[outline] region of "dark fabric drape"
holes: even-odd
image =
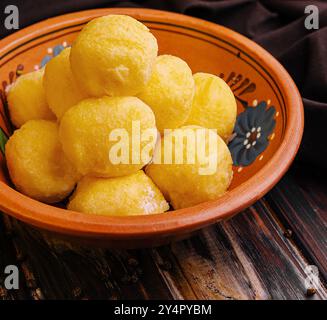
[[[275,56],[287,69],[295,81],[302,95],[305,108],[305,131],[303,141],[296,161],[302,163],[327,168],[327,148],[325,128],[327,127],[327,1],[275,0],[224,0],[142,0],[136,1],[92,0],[57,0],[53,1],[43,0],[0,0],[0,10],[4,18],[4,6],[11,4],[17,5],[20,10],[20,28],[46,18],[74,11],[104,7],[146,7],[177,12],[211,21],[228,27],[250,38],[260,44]],[[304,26],[304,21],[306,17],[304,10],[307,5],[316,5],[319,9],[319,30],[307,30]],[[0,35],[2,37],[10,33],[1,24]]]

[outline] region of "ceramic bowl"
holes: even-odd
[[[232,216],[252,204],[272,188],[287,170],[299,147],[303,129],[303,108],[300,95],[292,79],[282,66],[265,50],[250,40],[224,27],[195,18],[167,12],[143,9],[124,9],[120,8],[85,11],[61,16],[46,20],[19,31],[0,41],[0,97],[0,128],[1,165],[0,178],[0,207],[2,211],[24,222],[58,237],[90,243],[100,246],[134,247],[159,245],[182,238],[203,227]],[[141,21],[149,27],[158,40],[160,54],[170,54],[178,56],[185,60],[194,72],[207,72],[221,76],[229,85],[236,96],[238,107],[238,115],[234,137],[229,144],[234,160],[234,179],[228,192],[218,200],[204,203],[188,208],[157,215],[125,217],[108,217],[83,214],[44,204],[15,191],[9,181],[3,154],[5,141],[13,131],[8,117],[5,88],[22,74],[40,68],[65,47],[70,45],[83,26],[91,19],[108,14],[127,14]]]

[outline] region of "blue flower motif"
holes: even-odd
[[[44,67],[52,58],[50,55],[46,55],[42,60],[40,66],[40,68]]]
[[[60,52],[64,50],[66,48],[62,45],[59,45],[55,46],[52,50],[52,55],[46,55],[42,60],[40,64],[40,68],[44,67],[52,58],[60,54]]]
[[[276,110],[274,106],[267,108],[266,101],[261,101],[256,107],[252,106],[247,106],[245,110],[238,115],[234,130],[234,137],[228,145],[232,155],[234,166],[247,166],[254,162],[257,157],[266,149],[269,143],[268,137],[271,134],[275,127],[276,122],[274,118]]]

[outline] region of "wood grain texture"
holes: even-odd
[[[241,214],[228,221],[203,230],[199,236],[173,245],[172,250],[182,269],[193,289],[197,293],[197,297],[203,299],[305,299],[306,290],[304,285],[306,261],[302,258],[300,253],[284,235],[282,230],[276,220],[272,218],[269,211],[264,202],[260,201],[255,206],[250,208]],[[316,298],[326,298],[326,292],[321,287]]]
[[[6,216],[2,218],[0,225],[0,271],[8,264],[17,264],[21,272],[21,286],[19,291],[6,291],[0,278],[1,299],[327,299],[326,289],[324,285],[324,271],[327,264],[323,245],[327,235],[323,224],[325,217],[324,212],[327,199],[324,187],[293,175],[289,174],[274,190],[254,205],[233,218],[205,229],[189,239],[153,249],[133,250],[111,250],[90,248],[73,245],[60,241],[54,241],[44,237],[36,230]],[[306,267],[314,262],[319,268],[322,281],[316,287],[317,293],[308,298],[305,287]],[[286,232],[292,226],[292,236]]]
[[[299,169],[294,168],[291,174],[284,177],[280,182],[266,197],[277,216],[281,219],[286,228],[290,229],[294,235],[293,239],[305,254],[310,262],[318,266],[322,280],[327,284],[327,189],[327,184],[324,176],[314,171],[303,171],[299,176]]]

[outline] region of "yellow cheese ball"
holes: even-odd
[[[160,144],[156,146],[153,163],[149,164],[146,169],[146,173],[159,188],[165,197],[171,204],[176,209],[188,207],[207,201],[216,199],[226,191],[230,184],[233,175],[232,166],[232,159],[228,148],[224,141],[212,130],[196,126],[184,126],[164,136]],[[164,158],[168,154],[167,150],[172,150],[172,161],[170,165]]]
[[[148,176],[141,170],[133,174],[124,177],[110,178],[106,178],[84,177],[78,184],[77,188],[72,196],[68,205],[68,209],[85,213],[92,214],[119,216],[161,213],[168,210],[169,206],[159,189],[154,184]]]
[[[156,143],[157,133],[154,114],[150,108],[136,97],[104,97],[102,98],[87,99],[82,101],[67,111],[62,118],[60,125],[60,137],[64,151],[67,156],[82,175],[88,174],[100,177],[113,177],[131,174],[140,169],[151,160],[151,152],[147,153],[150,155],[147,159],[141,156],[141,151],[147,146],[153,149]],[[139,124],[139,130],[135,131],[141,135],[151,130],[155,134],[151,137],[142,139],[139,144],[139,151],[131,146],[138,144],[133,142],[137,135],[132,135],[133,125],[135,129]],[[119,149],[123,149],[121,154]],[[133,154],[137,155],[133,158]],[[118,159],[121,155],[122,159]]]
[[[69,57],[71,48],[65,48],[60,54],[49,61],[45,67],[44,80],[44,86],[46,94],[46,98],[50,108],[59,120],[67,110],[71,107],[87,97],[87,96],[78,86],[74,78],[71,70]]]
[[[73,44],[71,51],[70,59],[73,73],[80,86],[91,96],[100,97],[104,95],[115,96],[131,96],[141,91],[150,78],[154,62],[157,55],[158,49],[156,38],[152,35],[147,27],[133,18],[123,15],[108,15],[93,20],[84,27]]]
[[[237,113],[237,104],[233,93],[224,80],[214,75],[206,73],[197,73],[193,75],[195,82],[195,92],[191,112],[187,121],[186,124],[191,125],[197,125],[209,128],[217,129],[218,134],[226,141],[229,138],[233,131]]]
[[[62,150],[58,135],[58,127],[55,122],[44,120],[30,120],[23,125],[20,129],[16,130],[7,143],[5,149],[6,158],[9,172],[12,180],[18,190],[26,195],[43,202],[50,203],[58,202],[70,194],[78,180],[78,176],[76,171],[65,157]]]
[[[190,114],[194,92],[194,82],[191,70],[185,61],[177,57],[169,55],[162,55],[157,57],[153,72],[149,82],[143,91],[137,96],[151,107],[155,114],[157,126],[158,130],[162,133],[165,128],[178,128],[185,122]]]
[[[10,87],[7,94],[9,111],[11,120],[15,127],[19,128],[22,125],[29,120],[39,119],[52,120],[56,118],[49,108],[46,99],[45,92],[43,86],[43,80],[44,68],[40,69],[40,70],[25,74],[20,76]]]

